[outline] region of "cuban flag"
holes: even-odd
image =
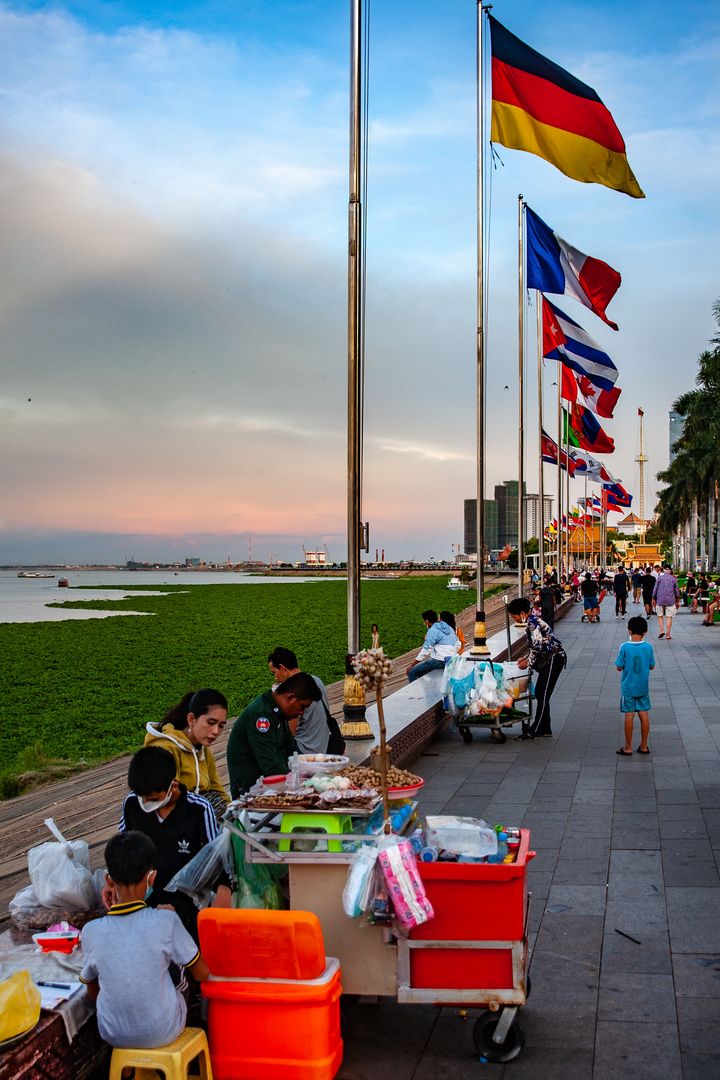
[[[611,359],[579,324],[571,319],[543,296],[543,354],[546,358],[557,360],[601,390],[607,391],[610,397],[606,399],[607,407],[614,407],[619,391],[613,400],[612,392],[618,376],[618,371]]]
[[[527,207],[526,212],[527,234],[527,273],[526,284],[527,288],[550,293],[570,296],[591,310],[616,331],[619,327],[605,316],[605,308],[621,284],[621,275],[604,262],[581,253],[552,231],[546,223]]]

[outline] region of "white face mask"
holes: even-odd
[[[141,808],[147,813],[152,813],[166,806],[171,800],[173,792],[172,785],[164,799],[155,801],[147,801],[142,797],[138,797],[138,801]]]

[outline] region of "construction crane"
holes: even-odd
[[[274,567],[273,566],[273,559],[278,557],[277,553],[270,553],[270,568]]]

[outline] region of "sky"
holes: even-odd
[[[250,538],[254,558],[302,559],[302,548],[326,544],[333,560],[345,558],[349,0],[176,0],[172,3],[91,1],[65,4],[0,3],[0,563],[247,558]],[[569,298],[559,305],[586,328],[615,361],[623,393],[607,431],[617,444],[606,464],[637,499],[637,406],[645,409],[650,510],[668,454],[668,409],[693,384],[698,356],[715,330],[710,308],[719,295],[720,10],[715,2],[576,1],[543,6],[528,0],[497,0],[492,13],[515,34],[595,88],[616,119],[646,200],[571,181],[537,157],[502,148],[490,170],[486,476],[488,487],[517,477],[517,195],[572,245],[620,270],[624,283],[608,308],[618,334]],[[393,558],[450,558],[462,537],[463,500],[475,495],[475,0],[371,0],[364,478],[363,518],[370,522],[370,546]],[[528,362],[526,483],[537,492],[536,363]],[[546,362],[546,410],[553,413],[557,365]]]

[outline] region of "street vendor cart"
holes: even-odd
[[[226,826],[244,843],[247,862],[286,868],[290,909],[314,912],[320,920],[327,954],[340,959],[342,987],[345,994],[395,996],[399,1002],[451,1005],[482,1010],[472,1030],[477,1053],[492,1061],[507,1062],[519,1054],[525,1041],[517,1015],[528,994],[528,916],[527,867],[534,854],[529,848],[530,833],[521,829],[519,852],[514,863],[418,862],[418,868],[435,917],[405,933],[394,925],[376,926],[363,919],[348,919],[343,909],[343,892],[357,845],[375,841],[377,837],[356,830],[363,827],[363,818],[353,819],[353,832],[337,832],[334,838],[322,831],[284,832],[276,830],[267,816],[245,831],[226,818]],[[325,850],[293,850],[316,844]],[[406,818],[409,828],[418,804]],[[308,812],[306,824],[312,830],[312,814]]]

